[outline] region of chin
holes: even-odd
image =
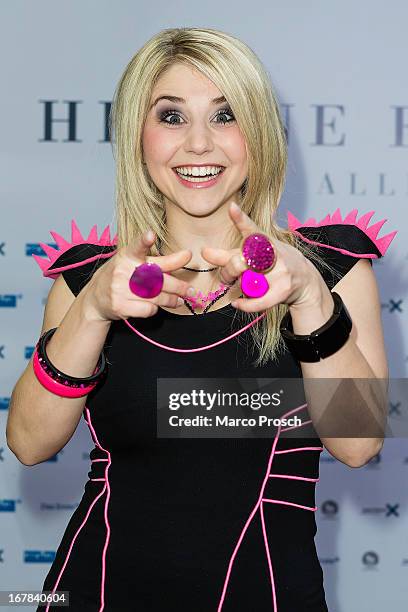
[[[185,212],[193,216],[199,217],[203,217],[208,216],[214,213],[221,207],[222,203],[214,204],[213,202],[208,204],[204,203],[186,206],[180,206]]]

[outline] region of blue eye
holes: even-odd
[[[224,115],[230,115],[231,119],[227,121],[223,121],[220,123],[226,124],[224,123],[229,123],[235,120],[234,116],[230,108],[225,108],[227,109],[222,109],[218,111],[217,110],[216,117],[218,117]]]
[[[181,114],[175,109],[169,109],[162,112],[159,116],[160,122],[165,123],[171,126],[180,125],[180,123],[176,121],[167,121],[168,118],[174,116],[181,118]],[[235,121],[234,115],[229,107],[224,109],[220,109],[216,114],[216,118],[227,115],[231,117],[229,120],[224,120],[217,122],[223,125]]]

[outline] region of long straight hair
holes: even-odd
[[[114,93],[109,119],[110,138],[116,163],[115,193],[118,242],[118,249],[128,244],[148,229],[152,229],[161,243],[169,246],[163,195],[154,184],[143,161],[142,136],[154,85],[169,67],[177,63],[195,68],[213,82],[226,98],[245,140],[247,152],[248,174],[240,190],[240,207],[266,235],[294,246],[335,274],[334,270],[308,245],[287,229],[279,227],[275,217],[284,187],[287,162],[287,144],[286,135],[277,100],[268,73],[254,52],[240,40],[222,31],[204,28],[185,27],[165,29],[155,35],[132,57],[121,76]],[[256,367],[277,358],[285,349],[278,326],[289,307],[285,304],[279,304],[267,310],[266,316],[251,327],[252,348],[257,350]],[[246,322],[251,321],[260,314],[241,312]],[[231,237],[231,248],[239,247],[239,238]],[[157,245],[150,248],[151,256],[159,255]]]

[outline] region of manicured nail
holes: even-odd
[[[194,287],[190,287],[187,292],[187,293],[189,296],[193,296],[196,292],[195,288]]]
[[[177,302],[177,306],[180,306],[184,304],[184,300],[182,298],[178,297]]]
[[[145,234],[148,241],[153,240],[154,236],[154,234],[152,230],[148,230],[146,234]]]
[[[232,207],[236,209],[234,210],[241,210],[240,206],[239,206],[234,202],[232,202]]]

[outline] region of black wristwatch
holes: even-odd
[[[349,337],[352,327],[352,321],[349,313],[343,301],[338,293],[331,291],[334,302],[334,310],[332,316],[324,325],[307,335],[294,334],[291,316],[289,310],[283,318],[280,325],[280,331],[286,345],[289,350],[298,361],[309,362],[317,362],[321,359],[333,354],[343,346]]]

